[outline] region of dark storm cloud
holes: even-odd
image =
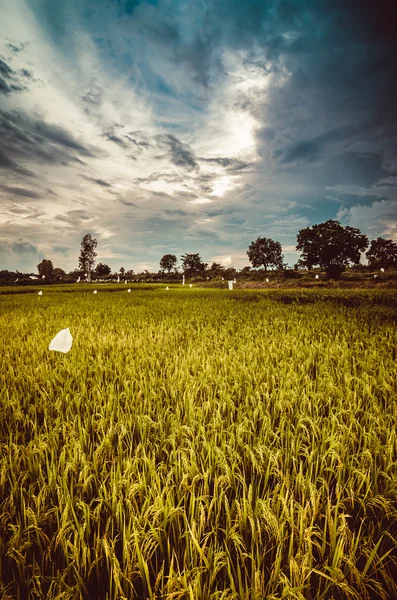
[[[0,184],[0,190],[4,191],[5,192],[14,196],[21,197],[38,199],[41,198],[41,194],[29,189],[18,187],[11,186]]]
[[[397,133],[397,106],[394,101],[397,91],[397,28],[390,3],[386,2],[376,7],[368,2],[344,2],[337,0],[333,3],[324,1],[305,3],[305,9],[297,14],[293,11],[289,21],[293,26],[290,35],[272,45],[264,35],[262,45],[273,66],[284,67],[284,80],[274,79],[275,84],[269,90],[265,110],[258,106],[253,99],[247,99],[247,104],[255,116],[267,123],[258,133],[258,140],[263,156],[270,155],[282,169],[295,163],[301,165],[322,164],[324,183],[331,173],[353,183],[368,183],[370,172],[374,178],[382,174],[379,168],[361,169],[360,164],[378,163],[387,153],[396,155],[395,144]],[[284,32],[288,35],[288,18],[279,18],[273,34],[277,37]],[[313,174],[310,169],[306,174],[307,182],[311,180]]]
[[[80,160],[75,154],[80,154],[86,157],[94,156],[92,151],[79,142],[73,135],[60,126],[46,123],[37,119],[33,119],[24,113],[17,111],[8,112],[0,109],[0,168],[31,176],[32,172],[20,163],[31,163],[64,164]]]
[[[50,142],[67,149],[73,150],[82,155],[88,157],[92,157],[94,156],[91,151],[79,142],[68,132],[62,127],[52,124],[50,125],[42,121],[35,121],[33,124],[33,129],[43,141]]]
[[[274,157],[279,158],[281,163],[288,163],[296,161],[306,161],[310,162],[319,158],[322,152],[330,145],[334,143],[342,142],[347,139],[353,140],[353,136],[359,135],[362,130],[353,125],[349,125],[334,129],[310,139],[303,140],[291,146],[284,150],[277,150]]]
[[[0,94],[8,95],[14,92],[20,92],[26,90],[27,88],[19,82],[17,74],[13,70],[10,66],[1,59],[0,60]]]
[[[23,175],[27,177],[35,177],[35,174],[31,171],[21,166],[11,159],[5,154],[0,150],[0,170],[10,171],[20,175]]]
[[[132,136],[136,135],[136,133],[135,132],[131,132],[127,135],[124,136],[128,139],[128,140],[134,144],[139,147],[148,148],[149,148],[150,145],[149,142],[148,142],[144,140],[139,140],[139,141]]]
[[[197,169],[198,165],[195,155],[189,148],[174,136],[170,134],[165,134],[163,135],[157,136],[157,140],[163,145],[168,146],[170,160],[174,165],[183,167],[189,170]]]
[[[8,42],[6,45],[7,50],[15,54],[19,54],[20,53],[27,47],[28,43],[26,42],[22,43],[18,45]]]
[[[102,187],[107,188],[111,188],[112,186],[111,184],[102,179],[98,178],[94,178],[81,174],[79,176],[86,180],[94,183]]]
[[[14,242],[0,242],[0,259],[3,264],[8,264],[11,259],[15,257],[17,261],[29,259],[33,259],[36,260],[39,255],[40,257],[38,247],[29,242],[19,240]]]
[[[112,135],[108,135],[107,138],[108,140],[113,142],[123,147],[126,147],[127,144],[119,137],[113,134]]]

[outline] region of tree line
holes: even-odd
[[[302,254],[293,269],[311,269],[318,266],[325,271],[328,278],[339,278],[347,267],[360,265],[361,253],[365,253],[370,268],[397,268],[397,242],[379,237],[369,243],[368,237],[355,228],[348,226],[342,226],[337,220],[330,220],[302,229],[298,232],[296,249]],[[122,267],[118,273],[112,273],[110,266],[100,262],[96,265],[96,256],[97,240],[89,233],[82,238],[77,268],[67,275],[63,270],[55,267],[51,260],[43,259],[37,266],[38,278],[51,281],[84,279],[89,282],[93,277],[97,279],[102,278],[132,279],[137,276],[132,269],[127,270]],[[286,269],[280,242],[264,237],[259,237],[250,244],[246,253],[253,269],[262,268],[266,273],[269,268]],[[234,277],[238,271],[232,267],[228,268],[219,263],[213,262],[210,266],[202,260],[199,253],[181,255],[181,269],[186,278],[197,277]],[[160,261],[160,270],[156,275],[175,274],[179,273],[176,254],[165,254]],[[10,271],[0,271],[0,280],[5,280]],[[250,267],[245,267],[239,272],[244,275],[250,271]],[[146,278],[152,274],[146,271],[142,275]],[[36,277],[30,274],[30,278]]]

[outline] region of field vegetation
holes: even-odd
[[[5,599],[274,600],[278,599],[339,600],[343,599],[378,600],[397,597],[397,299],[391,290],[228,290],[149,286],[98,287],[97,296],[85,285],[46,287],[41,298],[35,293],[0,293],[0,374],[1,388],[0,451],[0,598]],[[48,351],[49,342],[60,329],[69,327],[74,339],[71,351],[65,355]]]

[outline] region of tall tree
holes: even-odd
[[[202,261],[200,256],[197,252],[197,254],[185,254],[181,256],[182,266],[183,271],[186,277],[190,277],[199,275],[203,275],[207,266],[207,264]]]
[[[379,237],[376,240],[372,240],[369,249],[366,253],[366,257],[368,260],[369,267],[378,268],[397,267],[397,244],[391,240],[387,240],[383,238]]]
[[[280,243],[269,238],[261,238],[259,237],[251,243],[247,252],[248,257],[253,267],[259,267],[263,266],[266,272],[269,265],[281,269],[283,268],[283,258],[281,245]]]
[[[90,235],[92,234],[86,234],[83,238],[81,243],[81,247],[79,259],[79,267],[87,272],[87,281],[90,282],[91,280],[91,273],[95,264],[95,258],[97,254],[94,249],[97,247],[97,240]]]
[[[160,267],[162,271],[168,270],[167,271],[169,274],[173,268],[174,269],[176,265],[177,261],[177,257],[175,255],[169,254],[165,254],[160,261]]]
[[[47,279],[51,279],[53,275],[54,269],[54,267],[52,261],[47,259],[43,259],[37,266],[37,269],[40,276],[43,277],[43,276]]]
[[[327,276],[331,278],[339,278],[344,269],[350,264],[359,264],[360,260],[360,255],[368,246],[368,238],[357,229],[347,226],[342,226],[338,221],[332,220],[305,228],[299,231],[297,238],[297,244],[296,249],[302,252],[301,263],[309,268],[318,265],[326,270]]]

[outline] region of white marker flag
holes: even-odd
[[[319,280],[317,279],[319,279],[319,275],[317,273],[315,276],[315,279]]]
[[[266,282],[269,283],[269,278],[266,278]]]
[[[127,292],[130,293],[131,291],[131,289],[128,289]]]
[[[184,286],[185,284],[185,276],[183,275],[182,285]]]
[[[81,278],[80,279],[80,275],[77,280],[77,283],[79,283]]]
[[[70,350],[72,346],[73,338],[70,332],[69,327],[60,331],[52,340],[49,345],[49,350],[52,350],[61,352],[66,353]]]
[[[166,290],[169,290],[169,287],[167,285]]]
[[[233,280],[229,280],[228,283],[228,288],[229,290],[233,290]]]
[[[118,275],[117,283],[120,283],[120,278]]]
[[[192,288],[192,284],[189,284],[189,287]]]

